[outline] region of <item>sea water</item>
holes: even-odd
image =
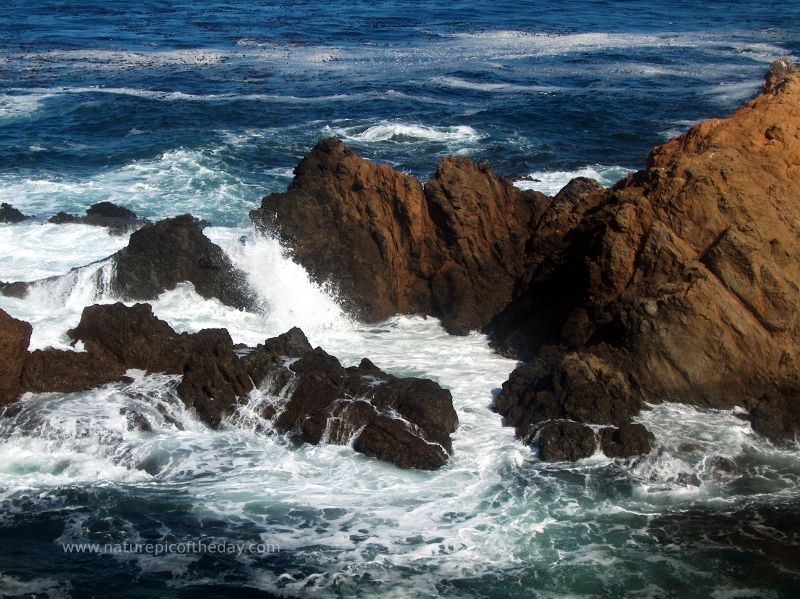
[[[800,54],[800,7],[794,2],[769,7],[733,2],[341,2],[9,2],[0,10],[0,198],[37,219],[0,228],[0,281],[57,278],[37,285],[27,299],[0,298],[0,308],[33,324],[32,348],[74,349],[66,336],[87,304],[116,301],[103,284],[113,266],[105,259],[128,242],[97,227],[42,224],[56,210],[80,212],[96,201],[115,201],[152,220],[189,212],[213,223],[205,232],[246,272],[261,306],[248,314],[202,298],[186,283],[153,301],[154,312],[180,332],[225,326],[235,341],[253,345],[295,326],[349,366],[365,356],[396,376],[427,376],[451,390],[460,422],[450,463],[436,472],[401,470],[339,446],[299,445],[272,431],[253,409],[264,398],[257,390],[221,430],[209,430],[176,398],[175,377],[130,371],[132,381],[81,393],[25,395],[16,416],[0,420],[0,595],[55,597],[82,596],[251,596],[534,597],[793,597],[800,578],[800,452],[774,447],[753,433],[737,411],[710,411],[674,404],[651,406],[638,417],[656,436],[654,453],[622,464],[598,455],[574,464],[541,463],[491,409],[493,397],[516,363],[493,353],[484,336],[449,337],[435,319],[399,316],[379,324],[359,324],[341,310],[332,287],[312,281],[275,240],[258,236],[246,217],[266,193],[286,189],[297,161],[323,136],[337,136],[366,156],[426,180],[443,155],[457,154],[487,161],[521,187],[554,193],[573,176],[590,176],[607,185],[642,165],[649,149],[704,118],[727,115],[756,93],[770,60]],[[188,551],[192,543],[253,546],[240,552]],[[173,551],[113,551],[122,543],[173,545]],[[129,412],[145,414],[153,431],[130,430]]]

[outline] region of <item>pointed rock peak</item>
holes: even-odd
[[[798,72],[798,68],[793,61],[787,58],[781,58],[772,62],[768,71],[765,76],[764,90],[767,92],[777,92],[781,90],[789,78],[794,74]]]

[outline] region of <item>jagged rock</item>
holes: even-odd
[[[28,357],[22,375],[22,392],[59,392],[66,393],[86,390],[110,383],[125,380],[125,367],[115,361],[93,353],[68,351],[53,349],[31,351]]]
[[[320,348],[312,349],[299,328],[288,333],[259,345],[244,361],[254,382],[280,401],[265,406],[261,415],[272,420],[274,428],[309,443],[352,444],[357,451],[404,468],[435,469],[446,463],[452,450],[450,435],[458,423],[449,392],[430,380],[413,378],[400,379],[387,374],[365,359],[356,367],[344,368],[337,359]],[[281,354],[287,350],[295,355]]]
[[[178,283],[186,281],[193,284],[198,294],[205,298],[216,298],[226,305],[241,309],[252,308],[255,302],[254,295],[247,282],[246,275],[235,267],[222,249],[203,235],[198,221],[189,214],[163,220],[132,233],[128,245],[114,255],[115,268],[111,285],[114,292],[127,299],[138,300],[153,300],[166,290],[174,289]]]
[[[597,445],[594,432],[589,426],[567,420],[550,420],[540,426],[532,440],[532,444],[538,449],[539,457],[544,461],[573,461],[589,457],[596,451]]]
[[[24,282],[10,282],[8,283],[0,281],[0,294],[9,297],[14,297],[19,299],[23,299],[27,295],[29,284]]]
[[[486,328],[496,348],[509,355],[534,362],[509,379],[510,392],[497,405],[524,435],[554,400],[532,382],[525,393],[514,390],[524,380],[558,381],[564,373],[563,362],[571,355],[593,355],[603,360],[603,381],[624,380],[643,400],[652,401],[670,400],[720,408],[751,405],[752,398],[763,398],[751,411],[752,426],[772,438],[793,436],[800,377],[798,366],[800,325],[800,166],[800,75],[789,63],[773,64],[767,83],[768,90],[728,119],[705,121],[650,153],[646,170],[628,176],[610,190],[592,192],[561,215],[552,202],[527,244],[532,271],[519,283],[521,292]],[[593,400],[579,420],[602,424],[609,412]],[[639,409],[623,392],[621,417]],[[592,386],[580,384],[567,394],[586,397]],[[544,366],[539,356],[547,347],[554,354]],[[764,397],[773,388],[781,389],[780,399]]]
[[[610,457],[626,458],[649,453],[651,450],[654,437],[643,425],[636,423],[625,423],[617,427],[607,427],[600,430],[600,443],[603,453]]]
[[[49,218],[48,222],[52,224],[82,224],[105,227],[113,234],[122,234],[149,224],[147,220],[137,218],[136,214],[130,210],[107,201],[103,201],[92,205],[86,211],[86,216],[80,216],[60,211],[55,215]]]
[[[15,319],[0,308],[0,408],[17,400],[21,392],[22,374],[27,357],[27,351],[30,340],[32,329],[29,323]]]
[[[31,218],[30,216],[26,216],[20,211],[11,205],[3,201],[0,205],[0,223],[18,223]]]
[[[474,163],[465,158],[446,157],[424,189],[418,180],[385,166],[366,161],[336,139],[324,139],[296,166],[295,177],[286,192],[264,197],[261,208],[250,213],[253,221],[260,230],[278,234],[296,258],[317,280],[334,282],[345,305],[362,319],[370,321],[382,320],[396,313],[433,314],[441,318],[447,331],[460,334],[483,327],[490,317],[511,299],[514,282],[524,268],[523,259],[529,221],[547,198],[539,193],[519,191],[507,180],[494,174],[488,165]]]
[[[192,334],[178,334],[166,323],[156,318],[148,304],[138,304],[131,307],[118,303],[111,305],[96,305],[85,308],[78,326],[67,333],[75,341],[82,341],[89,355],[118,364],[124,371],[129,368],[184,375],[177,388],[178,395],[188,407],[194,408],[200,418],[212,427],[218,427],[226,414],[232,413],[240,397],[246,396],[253,387],[244,365],[235,353],[232,341],[225,329],[208,329]]]

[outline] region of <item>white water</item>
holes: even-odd
[[[555,195],[572,179],[578,177],[585,177],[593,179],[606,187],[611,185],[631,172],[630,170],[619,166],[612,166],[594,165],[568,171],[536,171],[531,173],[524,179],[513,181],[516,187],[523,190],[535,190],[551,196]]]
[[[293,555],[295,565],[280,577],[254,566],[248,585],[277,592],[331,594],[333,589],[356,591],[363,573],[391,583],[400,597],[413,588],[419,596],[438,596],[437,580],[524,571],[532,565],[560,563],[566,570],[584,568],[599,580],[612,580],[611,564],[637,561],[638,551],[619,544],[617,518],[627,522],[629,536],[646,535],[647,521],[667,511],[722,504],[734,508],[750,500],[740,481],[755,481],[773,495],[790,494],[800,481],[798,452],[774,449],[751,432],[748,425],[730,412],[712,412],[666,404],[644,412],[640,418],[657,436],[655,453],[627,467],[598,456],[573,465],[539,463],[490,409],[492,395],[516,364],[491,352],[484,336],[449,337],[435,319],[397,317],[376,326],[359,325],[345,316],[327,290],[312,283],[303,269],[287,258],[278,243],[242,229],[213,228],[205,230],[249,275],[264,304],[262,313],[244,313],[198,296],[188,284],[164,294],[153,303],[156,314],[182,332],[218,325],[228,328],[235,341],[254,344],[299,324],[312,341],[351,365],[368,355],[377,365],[396,374],[430,377],[451,390],[460,421],[450,464],[436,472],[405,471],[358,454],[344,446],[295,446],[279,435],[264,433],[247,409],[221,431],[208,430],[173,395],[174,377],[133,373],[134,383],[112,385],[84,393],[26,395],[19,415],[0,421],[0,496],[11,509],[32,509],[25,496],[46,511],[63,487],[112,485],[134,495],[156,489],[183,497],[199,520],[251,523],[266,541]],[[113,299],[91,282],[99,264],[42,285],[27,300],[0,299],[0,307],[34,324],[34,346],[66,345],[65,331],[77,323],[83,305]],[[143,572],[165,567],[175,574],[174,585],[189,584],[193,556],[173,556],[162,562],[135,557]],[[90,534],[91,518],[83,516],[69,523],[58,542],[82,541]],[[117,247],[119,239],[95,237],[84,250],[92,256]],[[129,429],[127,410],[142,413],[154,427],[151,433]],[[710,466],[716,455],[736,462],[735,473],[718,472]],[[140,524],[134,519],[124,521],[126,537],[137,539]],[[19,272],[35,264],[36,255],[19,259]],[[673,569],[690,574],[693,564],[676,560]],[[9,259],[9,244],[0,245],[0,261]]]

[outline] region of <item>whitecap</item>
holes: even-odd
[[[578,177],[587,177],[597,181],[604,186],[609,186],[629,174],[632,170],[619,166],[594,165],[567,171],[533,171],[525,179],[515,180],[514,185],[518,188],[524,190],[535,190],[551,196],[556,194],[572,179]]]
[[[331,134],[351,142],[371,143],[380,142],[413,143],[428,143],[432,142],[445,143],[475,143],[484,137],[471,126],[464,125],[452,126],[428,126],[420,124],[389,122],[383,122],[369,127],[357,126],[333,128],[329,126],[324,129],[325,134]]]

